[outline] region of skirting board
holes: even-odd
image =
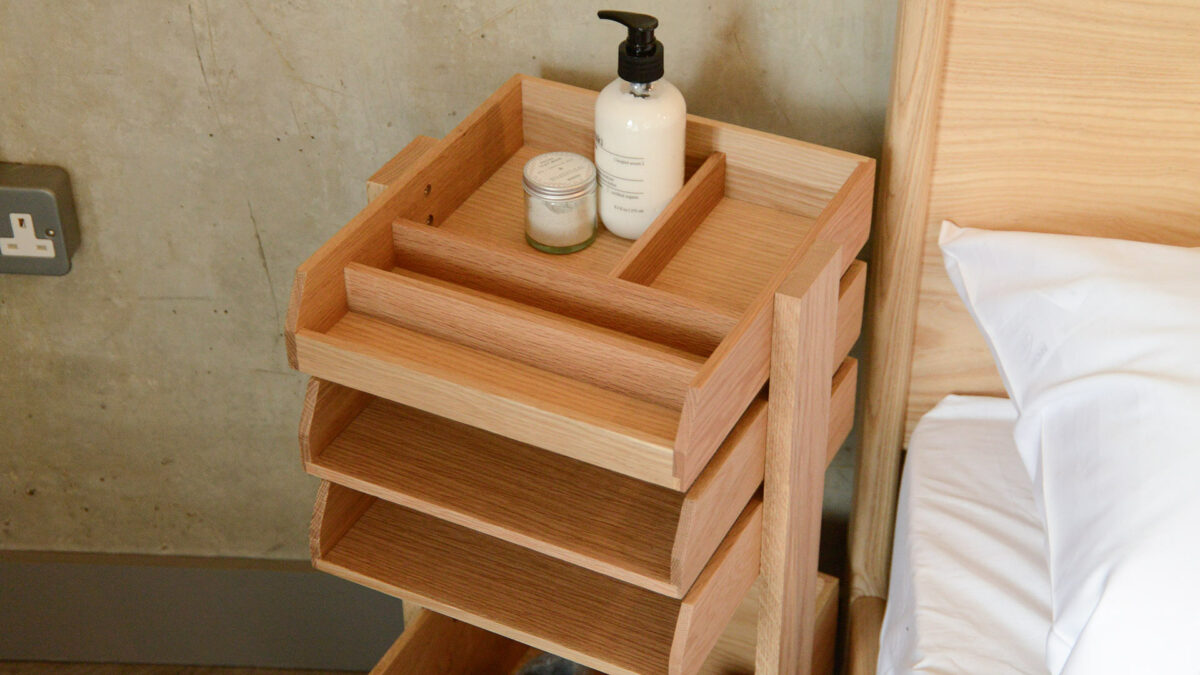
[[[276,562],[238,559],[0,552],[0,637],[0,660],[142,663],[245,666],[323,670],[369,670],[386,651],[404,625],[400,601],[310,569],[308,561]]]

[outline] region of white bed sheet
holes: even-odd
[[[878,673],[1046,673],[1045,648],[1051,614],[1049,580],[1042,525],[1033,502],[1032,485],[1011,437],[1017,414],[1008,398],[949,396],[921,419],[910,442],[899,497],[888,603],[882,629]]]

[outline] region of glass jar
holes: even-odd
[[[571,253],[584,249],[593,242],[597,234],[596,173],[594,164],[584,156],[569,152],[552,152],[535,156],[525,164],[523,172],[526,218],[526,240],[533,247],[546,253],[559,254]]]

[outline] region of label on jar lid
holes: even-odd
[[[549,197],[570,195],[591,189],[594,183],[596,171],[593,163],[581,155],[569,152],[552,152],[535,156],[525,164],[523,173],[525,189],[531,193]]]

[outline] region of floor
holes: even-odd
[[[328,675],[349,675],[356,671],[325,671],[206,667],[155,665],[62,663],[51,662],[0,662],[0,675],[194,675],[314,675],[319,672]]]

